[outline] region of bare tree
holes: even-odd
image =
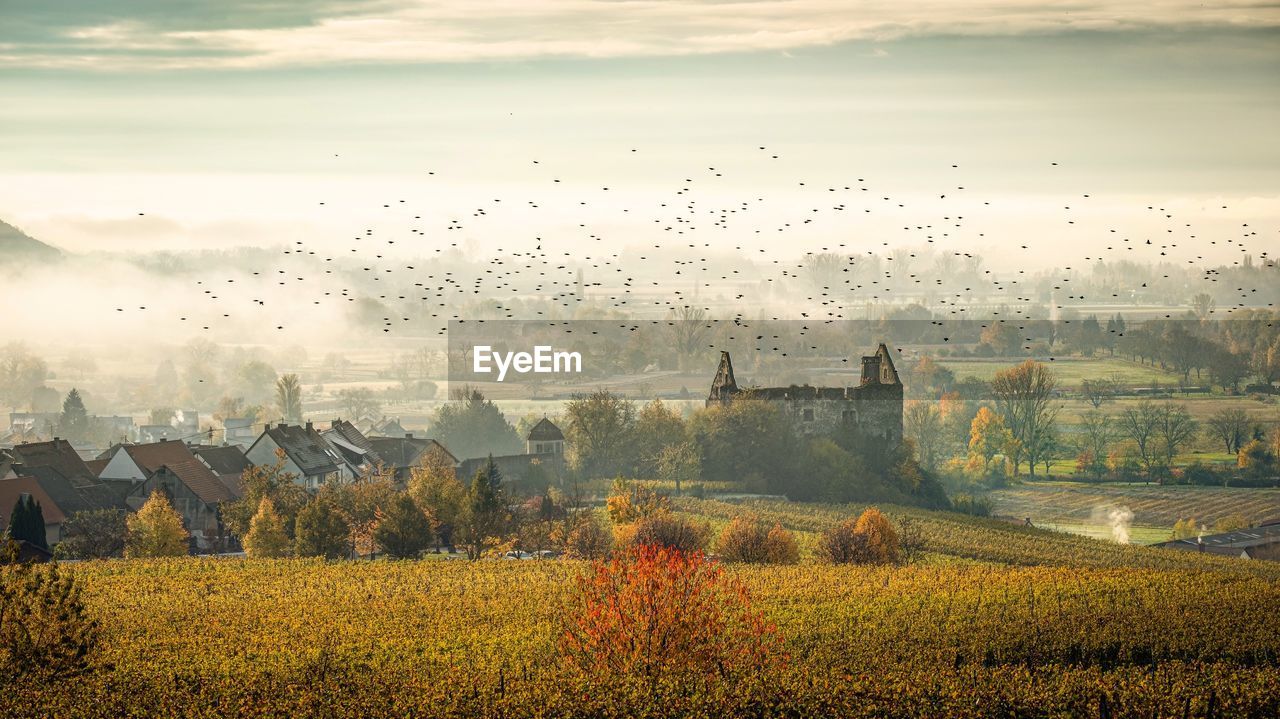
[[[1029,475],[1035,476],[1035,466],[1049,446],[1045,439],[1054,432],[1054,423],[1060,407],[1055,401],[1056,380],[1046,366],[1031,359],[1020,365],[997,373],[991,385],[998,411],[1003,417],[1014,438],[1018,440],[1013,449],[1014,472],[1017,473],[1019,463],[1025,459],[1029,464]]]

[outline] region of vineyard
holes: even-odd
[[[0,692],[0,715],[77,717],[168,716],[208,717],[527,716],[1121,716],[1164,717],[1275,716],[1280,710],[1280,566],[1122,546],[957,515],[888,508],[893,520],[918,524],[926,544],[923,561],[904,567],[826,566],[807,559],[793,566],[728,567],[782,638],[786,658],[766,675],[691,691],[687,685],[603,685],[567,675],[556,649],[565,604],[585,563],[561,561],[448,561],[327,563],[307,560],[172,560],[116,561],[75,565],[91,613],[101,623],[104,647],[91,674],[47,683],[21,682]],[[852,509],[775,503],[754,504],[750,511],[811,536]],[[683,514],[720,524],[743,508],[714,501],[681,500]]]
[[[1125,506],[1134,512],[1134,523],[1169,528],[1179,519],[1193,517],[1210,526],[1217,520],[1238,514],[1255,523],[1280,520],[1280,490],[1268,488],[1246,488],[1138,485],[1093,485],[1033,482],[990,492],[996,513],[1016,517],[1031,516],[1053,522],[1086,522],[1099,506]]]

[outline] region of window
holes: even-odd
[[[814,409],[804,409],[802,414],[803,420],[807,422],[814,420]]]

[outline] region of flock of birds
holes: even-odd
[[[991,206],[993,200],[972,199],[956,163],[939,167],[947,188],[932,197],[887,192],[865,177],[853,176],[843,183],[815,182],[795,176],[782,194],[725,183],[727,168],[711,163],[671,177],[665,187],[639,195],[608,182],[570,181],[543,159],[529,158],[528,196],[496,196],[461,211],[445,212],[425,201],[395,198],[369,209],[369,227],[345,240],[298,241],[281,250],[279,265],[194,282],[206,309],[184,302],[176,320],[196,332],[214,333],[253,310],[279,332],[293,321],[270,311],[280,291],[321,311],[369,297],[395,313],[380,317],[382,333],[413,332],[415,336],[447,334],[449,322],[474,320],[475,301],[487,301],[494,317],[528,320],[580,318],[587,293],[595,316],[661,317],[672,309],[696,307],[723,321],[750,322],[761,307],[772,307],[777,318],[831,321],[858,318],[868,303],[887,304],[927,291],[937,309],[963,319],[964,305],[975,297],[999,297],[1014,321],[1044,310],[1044,300],[1032,297],[1027,275],[1051,252],[1056,259],[1071,256],[1072,237],[1080,237],[1079,247],[1106,247],[1077,253],[1075,262],[1062,260],[1054,286],[1069,300],[1071,270],[1103,259],[1197,268],[1204,283],[1218,283],[1225,248],[1239,259],[1248,254],[1270,263],[1266,244],[1276,240],[1243,223],[1234,236],[1200,236],[1192,224],[1165,207],[1147,206],[1141,234],[1116,227],[1074,229],[1093,195],[1079,192],[1058,213],[1036,220],[1058,230],[1055,245],[991,240],[964,212]],[[1003,265],[1022,266],[1003,275],[991,269],[930,275],[912,264],[917,254],[953,258],[938,266],[978,265],[975,247],[998,243]],[[757,145],[748,160],[768,164],[772,179],[788,176],[783,154]],[[876,219],[876,241],[856,242],[860,218]],[[816,257],[839,258],[824,281],[814,282]],[[1238,308],[1255,305],[1257,288],[1237,287]],[[115,306],[116,313],[155,313],[157,308]],[[318,214],[335,211],[331,199],[316,199]],[[448,183],[448,177],[430,170],[432,181]],[[1043,172],[1057,172],[1058,162],[1046,162]],[[903,222],[888,236],[889,222]]]

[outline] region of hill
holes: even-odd
[[[9,262],[54,261],[62,258],[63,253],[56,248],[31,237],[19,229],[3,221],[0,221],[0,262]]]

